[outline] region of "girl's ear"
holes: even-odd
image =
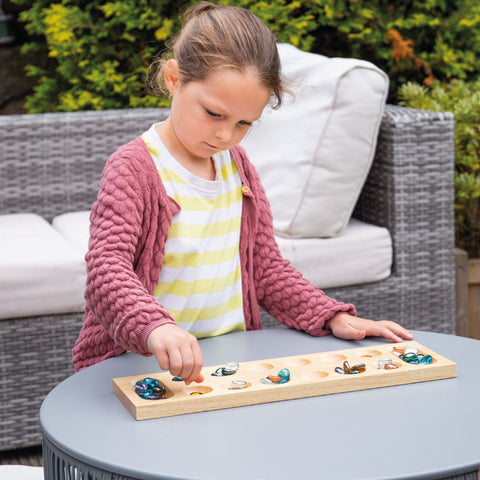
[[[179,82],[179,67],[178,63],[175,59],[171,59],[167,61],[164,72],[164,78],[165,84],[167,88],[172,96],[174,94],[178,86]]]

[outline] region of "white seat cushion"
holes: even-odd
[[[0,465],[0,480],[44,480],[44,474],[43,467],[30,466],[18,465]]]
[[[323,239],[294,239],[275,236],[283,256],[287,259],[310,281],[320,288],[326,288],[378,281],[388,277],[390,273],[392,258],[392,245],[389,233],[386,229],[351,219],[347,228],[338,237]],[[55,218],[52,223],[68,239],[74,238],[77,244],[83,246],[85,254],[87,250],[89,234],[89,211],[82,211],[65,214]]]
[[[89,223],[90,211],[80,211],[76,212],[71,212],[59,215],[53,219],[52,226],[63,236],[70,242],[79,249],[82,254],[85,255],[88,249],[89,233]]]
[[[83,297],[86,279],[86,268],[83,254],[58,233],[45,219],[33,214],[0,215],[0,318],[8,318],[84,311],[85,302]]]
[[[318,238],[294,239],[277,236],[276,239],[283,256],[312,283],[321,289],[368,283],[382,280],[390,276],[392,260],[392,245],[391,238],[387,229],[362,222],[352,218],[347,227],[341,234],[333,238]]]
[[[284,104],[277,110],[266,109],[259,123],[254,126],[242,143],[259,173],[271,205],[276,233],[293,238],[337,236],[347,225],[373,160],[378,132],[381,121],[389,84],[387,75],[370,63],[352,58],[330,58],[301,51],[289,44],[278,44],[283,74],[292,81],[290,88],[295,96],[286,95]]]

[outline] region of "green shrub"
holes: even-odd
[[[90,2],[79,0],[66,0],[54,2],[47,0],[14,0],[28,8],[21,12],[20,19],[26,23],[27,33],[45,40],[50,57],[56,61],[56,68],[53,74],[34,66],[28,66],[27,74],[38,76],[39,81],[26,105],[30,113],[49,111],[61,111],[158,106],[166,105],[168,101],[147,94],[145,90],[145,74],[152,57],[164,48],[164,43],[179,27],[177,8],[182,2],[152,2],[145,0],[124,0],[112,2]],[[23,46],[24,51],[38,48],[38,42],[33,41]]]
[[[330,56],[355,57],[373,62],[389,75],[392,93],[389,101],[396,102],[395,95],[400,85],[410,80],[429,85],[436,79],[445,82],[452,78],[471,80],[478,77],[480,70],[480,2],[476,0],[426,0],[420,3],[409,0],[315,0],[295,1],[217,0],[221,3],[243,6],[254,12],[276,33],[279,41],[292,43],[302,49]],[[136,107],[168,104],[168,100],[147,95],[144,88],[145,73],[152,56],[163,49],[165,41],[179,29],[178,14],[191,0],[118,0],[114,2],[75,0],[12,0],[23,7],[21,18],[35,41],[24,46],[25,51],[45,44],[56,66],[53,73],[31,65],[27,73],[39,77],[38,84],[27,105],[29,112]]]
[[[430,85],[437,79],[445,82],[452,78],[467,79],[478,78],[480,71],[480,2],[476,0],[428,0],[421,2],[410,0],[361,0],[313,0],[288,2],[280,0],[272,2],[249,0],[219,0],[223,3],[233,4],[250,9],[277,33],[281,41],[288,41],[302,49],[329,56],[352,57],[367,60],[378,66],[389,75],[391,86],[390,102],[396,100],[395,94],[402,83],[413,81]]]
[[[456,241],[458,246],[467,251],[471,258],[480,258],[480,80],[469,82],[454,80],[448,84],[444,86],[437,83],[430,89],[414,83],[408,83],[402,86],[399,91],[399,97],[403,105],[415,108],[437,111],[451,111],[455,117],[455,200],[456,222]]]

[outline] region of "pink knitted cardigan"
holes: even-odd
[[[73,362],[77,371],[107,358],[131,351],[145,356],[150,355],[146,346],[147,337],[153,329],[166,323],[175,323],[171,314],[151,296],[158,282],[171,219],[180,209],[177,203],[167,195],[145,143],[140,137],[119,148],[111,157],[105,167],[97,200],[91,211],[89,250],[86,256],[87,264],[86,309],[83,327],[73,350]],[[247,330],[262,329],[258,305],[284,325],[318,336],[326,334],[325,323],[340,311],[356,314],[354,306],[335,301],[307,281],[281,255],[274,238],[270,207],[257,173],[240,146],[231,150],[242,180],[243,204],[240,245],[244,316]]]

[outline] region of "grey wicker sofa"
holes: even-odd
[[[382,121],[374,164],[353,216],[367,222],[386,227],[391,233],[394,249],[394,258],[391,276],[384,281],[326,291],[333,297],[356,304],[360,315],[372,318],[394,318],[409,328],[454,333],[454,234],[453,211],[453,116],[387,105]],[[60,213],[89,209],[95,199],[102,170],[107,158],[117,147],[144,131],[154,122],[164,119],[169,111],[162,109],[133,109],[129,110],[0,116],[1,151],[0,164],[0,213],[37,213],[49,221]],[[83,320],[83,312],[0,320],[0,380],[2,387],[0,409],[0,451],[37,445],[42,442],[37,412],[45,395],[57,384],[72,373],[71,350]],[[276,322],[264,315],[265,327],[275,326]],[[19,388],[18,381],[28,381],[28,388]]]

